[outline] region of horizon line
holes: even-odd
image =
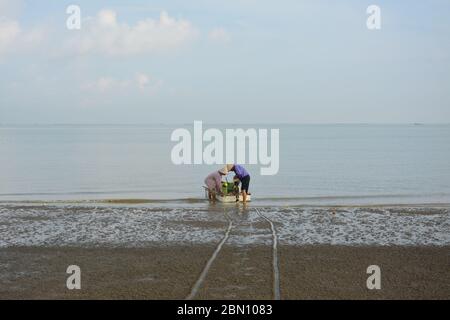
[[[117,123],[85,122],[36,122],[0,123],[0,126],[93,126],[97,125],[110,126],[134,126],[141,125],[139,126],[158,125],[181,125],[192,124],[196,121],[201,121],[206,124],[223,125],[259,125],[263,124],[265,125],[269,124],[274,125],[450,125],[450,122],[252,122],[254,123],[248,122],[235,123],[229,122],[209,122],[201,120],[193,120],[189,122],[156,122],[134,123]]]

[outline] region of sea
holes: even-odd
[[[227,128],[279,129],[279,169],[276,175],[261,175],[261,164],[242,164],[251,175],[250,188],[253,203],[265,205],[346,205],[350,206],[369,205],[437,205],[450,203],[450,125],[409,124],[204,124],[205,128],[216,128],[225,134]],[[211,172],[219,169],[224,165],[216,164],[173,164],[171,153],[176,142],[171,141],[171,135],[177,128],[184,128],[193,132],[193,123],[182,124],[110,125],[0,125],[0,202],[85,202],[108,201],[116,203],[157,203],[183,206],[190,203],[204,202],[204,178]],[[226,178],[232,181],[232,174]]]

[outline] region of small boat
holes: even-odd
[[[226,195],[222,196],[217,196],[216,199],[221,202],[226,203],[230,203],[237,202],[236,200],[236,196],[234,195]],[[243,202],[243,197],[241,193],[239,196],[239,202]],[[251,195],[247,195],[247,202],[250,202],[251,200]]]
[[[236,194],[231,192],[230,193],[226,192],[228,193],[222,196],[220,195],[216,195],[216,199],[220,202],[225,203],[236,203]],[[203,186],[205,194],[205,198],[208,199],[208,188],[205,186]],[[240,192],[240,187],[239,190],[239,202],[243,202],[243,197],[241,193]],[[251,195],[247,195],[247,202],[250,202],[251,200]]]

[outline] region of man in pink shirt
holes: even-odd
[[[214,200],[216,195],[217,194],[222,195],[222,176],[226,175],[227,171],[226,167],[224,168],[223,168],[218,171],[213,172],[206,177],[204,181],[208,189],[208,197],[210,200]]]

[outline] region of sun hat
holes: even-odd
[[[234,164],[227,164],[226,167],[227,171],[231,171],[232,167],[233,169]]]
[[[224,167],[223,168],[219,170],[219,174],[220,173],[224,175],[226,175],[228,172],[228,170],[226,166]]]

